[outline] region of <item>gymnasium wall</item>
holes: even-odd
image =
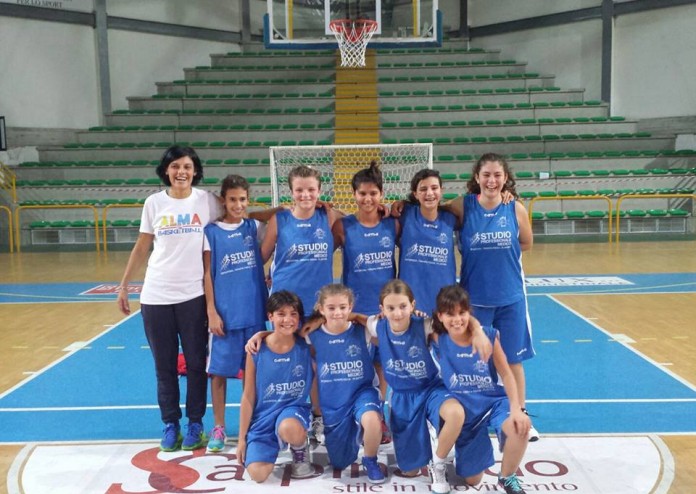
[[[95,33],[90,26],[0,16],[0,115],[5,115],[7,127],[60,128],[83,128],[99,124],[101,116]],[[696,4],[620,16],[616,19],[613,44],[614,56],[612,112],[632,118],[651,118],[696,115],[696,92],[688,89],[690,81],[696,80],[696,38],[690,20],[696,18]],[[600,99],[601,23],[598,19],[558,26],[534,29],[473,39],[473,46],[502,49],[503,57],[529,61],[529,71],[549,72],[557,76],[556,85],[568,88],[586,88],[586,99]],[[108,35],[112,102],[113,109],[126,108],[128,96],[147,96],[156,92],[155,82],[184,78],[182,68],[209,63],[208,54],[239,50],[235,44],[110,29]],[[240,2],[172,0],[107,0],[107,12],[112,16],[234,32],[241,32]],[[576,9],[599,6],[600,0],[469,0],[468,11],[472,27]],[[440,5],[450,29],[458,29],[459,0],[443,0]],[[259,35],[265,6],[261,0],[251,0],[251,33]]]
[[[5,115],[7,127],[52,128],[83,128],[100,124],[101,115],[95,30],[89,26],[7,17],[0,17],[0,115]],[[150,96],[156,92],[155,82],[184,78],[183,68],[210,64],[209,54],[239,50],[238,46],[226,43],[109,29],[108,36],[112,105],[114,109],[127,108],[127,96]],[[107,0],[107,13],[111,16],[235,32],[241,31],[241,17],[238,12],[238,3],[213,0],[147,0]]]
[[[686,116],[696,115],[696,94],[693,90],[693,82],[696,78],[696,39],[693,28],[693,21],[696,17],[696,5],[686,5],[619,16],[615,18],[613,38],[612,113],[634,119]],[[506,34],[474,38],[472,44],[479,47],[501,49],[503,57],[529,61],[529,70],[555,74],[558,87],[586,88],[585,99],[601,99],[601,21],[597,19],[557,26],[519,31]],[[469,16],[471,28],[575,9],[600,6],[599,0],[527,0],[520,2],[513,0],[469,0]]]

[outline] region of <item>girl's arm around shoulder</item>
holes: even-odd
[[[522,251],[526,251],[531,249],[533,244],[533,235],[528,213],[525,207],[520,201],[515,201],[515,212],[519,230],[519,242]]]
[[[256,376],[256,369],[254,361],[251,354],[247,355],[244,377],[244,388],[240,405],[239,432],[239,437],[236,451],[238,463],[244,465],[246,454],[246,436],[248,432],[253,414],[256,398],[255,382]]]
[[[334,249],[342,247],[345,243],[345,232],[343,222],[340,218],[333,223],[332,230],[333,237],[334,243]]]
[[[472,332],[472,345],[474,353],[478,353],[480,359],[485,361],[489,360],[493,352],[493,346],[488,336],[487,336],[480,323],[475,317],[471,316],[470,324]]]
[[[264,339],[274,332],[271,331],[261,331],[254,334],[247,342],[244,348],[245,352],[251,355],[255,355],[259,352]]]
[[[269,260],[275,249],[277,238],[277,221],[276,216],[273,216],[268,223],[266,229],[264,238],[260,248],[262,258],[264,263]]]
[[[493,360],[496,369],[503,382],[504,388],[510,404],[510,418],[513,423],[515,431],[520,436],[526,437],[531,426],[531,422],[528,416],[523,412],[517,391],[517,384],[499,340],[499,336],[496,336],[493,352]]]

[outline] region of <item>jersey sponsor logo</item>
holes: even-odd
[[[425,228],[435,229],[439,229],[439,227],[437,224],[431,223],[423,223],[422,227],[423,226]]]
[[[336,338],[334,339],[332,339],[328,340],[328,344],[344,344],[345,342],[345,340],[344,339]]]
[[[355,258],[354,265],[354,271],[367,271],[377,269],[391,268],[393,260],[393,251],[383,251],[379,252],[371,252],[361,253]]]
[[[367,238],[372,237],[378,237],[379,235],[379,233],[377,232],[368,232],[363,234],[363,237]]]
[[[400,378],[406,378],[408,377],[416,379],[423,379],[427,378],[427,366],[425,360],[411,361],[407,361],[400,359],[388,359],[387,364],[385,367],[385,371]]]
[[[439,247],[430,245],[418,244],[417,243],[407,249],[405,256],[406,260],[431,264],[446,265],[449,257],[449,248],[445,247]]]
[[[310,223],[297,223],[294,225],[298,228],[309,228],[313,225]]]
[[[320,371],[320,378],[322,382],[337,381],[344,381],[349,380],[362,379],[364,375],[363,368],[364,364],[362,360],[352,360],[354,361],[336,362],[329,362],[322,364]]]
[[[314,243],[308,243],[294,244],[287,250],[287,258],[289,262],[302,260],[303,261],[320,261],[328,259],[329,247],[328,243],[324,242],[316,242]]]
[[[265,389],[263,398],[263,402],[269,403],[276,402],[280,402],[297,398],[304,394],[306,386],[306,382],[303,378],[295,381],[276,383],[269,384]]]
[[[510,246],[512,242],[512,232],[508,231],[500,231],[496,232],[476,232],[470,239],[470,248],[477,247],[482,248],[494,246],[498,248]]]
[[[222,274],[237,271],[243,269],[248,269],[255,268],[257,265],[255,253],[253,250],[245,250],[245,251],[226,254],[223,256],[220,262],[220,270]]]
[[[452,373],[448,380],[449,384],[449,389],[456,393],[470,393],[476,391],[490,390],[494,388],[493,379],[489,376],[484,376],[476,374],[464,374]]]
[[[227,235],[228,240],[229,239],[239,237],[243,234],[240,232],[235,232]]]

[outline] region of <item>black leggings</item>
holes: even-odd
[[[146,335],[154,360],[157,379],[157,392],[162,421],[165,423],[178,422],[182,415],[180,404],[180,393],[177,370],[177,362],[180,339],[187,366],[186,415],[191,422],[200,422],[206,410],[207,393],[206,350],[208,336],[205,297],[201,296],[185,302],[169,305],[150,305],[140,304]]]

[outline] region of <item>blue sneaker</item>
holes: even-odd
[[[525,493],[518,478],[515,474],[511,474],[510,476],[506,477],[498,477],[498,485],[503,488],[506,494],[525,494]]]
[[[367,474],[369,482],[373,484],[379,484],[384,483],[386,479],[384,474],[377,461],[377,456],[371,457],[363,456],[362,460],[362,464]]]
[[[160,443],[160,451],[171,452],[178,450],[181,446],[182,442],[182,436],[180,432],[180,427],[178,423],[166,423],[163,432],[163,436]]]
[[[218,425],[213,428],[211,432],[210,438],[208,442],[207,451],[213,453],[220,452],[224,450],[226,437],[224,427]]]
[[[183,440],[182,445],[183,450],[189,451],[201,448],[205,446],[207,442],[207,437],[203,429],[203,424],[199,422],[188,422],[186,435]]]

